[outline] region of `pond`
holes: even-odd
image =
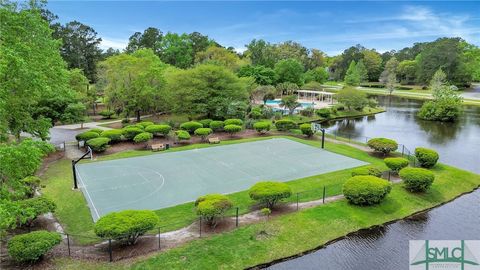
[[[307,255],[274,265],[268,268],[273,270],[294,269],[304,270],[311,269],[356,269],[400,269],[408,269],[408,244],[410,239],[428,239],[445,240],[468,239],[480,239],[480,189],[470,194],[465,195],[449,203],[425,213],[375,229],[360,232]],[[392,97],[378,97],[379,104],[387,109],[385,113],[354,119],[336,121],[324,124],[328,131],[349,134],[354,139],[364,142],[366,137],[385,137],[394,139],[405,145],[412,150],[419,146],[429,147],[438,150],[442,162],[472,171],[480,174],[480,107],[465,107],[465,112],[459,121],[455,123],[444,123],[424,121],[417,118],[416,114],[423,101]]]

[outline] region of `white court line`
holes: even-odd
[[[80,172],[79,173],[77,169],[76,171],[79,177],[81,184],[82,182],[82,186],[83,186],[89,200],[94,210],[98,220],[100,217],[98,211],[95,206],[86,186],[83,181]]]

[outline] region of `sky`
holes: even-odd
[[[128,38],[135,32],[141,32],[148,27],[157,27],[163,32],[189,33],[197,31],[212,38],[225,47],[233,46],[238,52],[244,51],[246,45],[253,39],[262,39],[274,43],[291,40],[302,43],[305,47],[319,49],[330,55],[336,55],[352,45],[360,44],[368,48],[374,48],[379,52],[402,49],[416,42],[432,41],[440,37],[460,37],[480,47],[480,2],[443,1],[439,2],[433,1],[422,2],[392,1],[377,2],[343,1],[276,2],[272,1],[217,1],[213,2],[199,1],[192,2],[184,1],[177,2],[161,1],[50,1],[46,7],[59,16],[60,23],[77,20],[94,28],[102,39],[101,48],[123,49],[128,42]]]

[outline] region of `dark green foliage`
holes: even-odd
[[[286,183],[278,182],[272,182],[269,181],[265,182],[259,182],[252,186],[249,190],[249,195],[251,199],[258,201],[263,204],[265,204],[268,208],[272,209],[276,203],[283,199],[290,197],[292,195],[292,191],[290,187]]]
[[[104,130],[99,128],[94,128],[87,131],[88,132],[94,132],[100,135]]]
[[[208,224],[212,226],[216,226],[218,218],[223,216],[233,205],[231,201],[227,196],[220,194],[208,194],[210,195],[201,196],[195,201],[196,213],[205,220],[206,220]]]
[[[50,154],[55,152],[56,150],[54,145],[50,143],[45,141],[33,140],[31,138],[27,138],[22,141],[22,145],[34,147],[38,149],[42,152],[43,156],[46,156]]]
[[[425,168],[432,168],[437,162],[439,158],[439,157],[438,153],[434,150],[426,148],[419,147],[415,149],[415,155],[421,166]]]
[[[375,151],[383,153],[385,155],[393,151],[397,150],[398,146],[397,142],[393,140],[385,138],[373,138],[368,141],[367,144],[370,148],[374,149]]]
[[[381,177],[382,173],[378,168],[371,166],[365,166],[367,167],[362,167],[352,170],[352,178],[353,176],[366,175],[370,175],[378,177]]]
[[[323,118],[329,118],[330,114],[331,114],[331,110],[327,108],[321,108],[323,109],[316,110],[316,114],[319,116]]]
[[[99,134],[95,132],[87,131],[76,135],[76,137],[75,137],[77,141],[87,141],[91,139],[99,137]]]
[[[257,122],[253,124],[253,128],[258,132],[264,134],[268,132],[271,128],[271,124],[268,122]]]
[[[262,117],[262,109],[259,107],[253,107],[250,112],[249,115],[250,118],[253,119],[261,119]]]
[[[55,246],[60,243],[62,238],[60,234],[55,232],[41,231],[36,231],[25,234],[17,235],[13,237],[8,241],[8,245],[7,247],[9,255],[17,262],[34,262],[38,260]]]
[[[136,143],[147,142],[153,138],[153,135],[151,133],[147,132],[143,132],[141,133],[136,135],[133,140]]]
[[[105,238],[113,239],[121,241],[125,241],[126,244],[130,245],[135,244],[138,237],[144,234],[148,231],[152,229],[158,224],[159,220],[158,216],[153,211],[147,210],[125,210],[123,211],[110,213],[100,218],[95,225],[94,230],[95,234],[100,237]]]
[[[355,176],[349,179],[344,183],[343,188],[343,193],[348,201],[353,204],[360,205],[371,205],[380,203],[391,190],[391,183],[387,181],[377,177],[368,175],[367,176],[363,175],[364,176]]]
[[[187,131],[182,130],[178,130],[174,132],[176,133],[175,134],[178,140],[190,140],[191,136],[190,135]]]
[[[225,125],[224,127],[224,131],[228,133],[233,136],[234,133],[237,133],[241,131],[242,129],[242,127],[238,125],[236,125],[230,124],[232,125]]]
[[[312,129],[311,124],[307,123],[303,123],[305,124],[301,124],[300,127],[299,127],[303,135],[306,135],[307,137],[311,137],[314,133]]]
[[[202,127],[209,127],[210,123],[214,120],[210,119],[203,119],[198,122],[200,123],[204,126]]]
[[[209,126],[212,130],[216,132],[217,131],[221,131],[223,129],[224,125],[223,121],[214,121],[210,122]]]
[[[361,110],[366,106],[368,105],[368,99],[364,91],[350,88],[346,88],[337,92],[335,96],[338,102],[342,103],[342,104],[348,108],[348,110]]]
[[[108,138],[110,139],[112,143],[121,141],[122,140],[122,136],[124,132],[123,130],[117,129],[112,129],[110,130],[104,130],[100,135],[101,137]]]
[[[87,145],[95,152],[104,152],[108,147],[110,140],[109,138],[99,137],[97,138],[91,139],[86,142]]]
[[[297,128],[297,124],[293,121],[288,119],[282,119],[275,122],[275,125],[278,131],[288,131],[288,130]]]
[[[303,85],[303,76],[304,68],[301,63],[294,59],[287,59],[278,61],[275,65],[275,72],[278,76],[278,83],[288,82],[293,83],[299,85]]]
[[[384,161],[387,166],[388,167],[395,173],[397,173],[402,169],[408,166],[409,165],[409,161],[407,159],[399,157],[395,157],[393,158],[385,158]]]
[[[148,121],[143,121],[141,122],[140,122],[136,125],[139,125],[143,127],[144,128],[145,128],[151,125],[154,125],[154,122]]]
[[[230,125],[234,125],[241,126],[243,125],[243,121],[240,119],[226,119],[224,122],[224,124],[225,126]]]
[[[439,121],[446,122],[452,122],[456,120],[462,113],[462,109],[461,104],[459,106],[459,102],[452,102],[448,100],[442,100],[440,101],[426,101],[421,108],[418,113],[419,117],[425,120]]]
[[[300,111],[300,113],[302,116],[309,117],[313,116],[314,112],[315,111],[313,107],[308,107]]]
[[[399,174],[404,183],[407,190],[414,192],[423,192],[429,189],[433,182],[435,178],[434,173],[426,169],[420,168],[414,168],[408,167],[410,168],[405,168],[400,171]]]
[[[19,225],[24,225],[28,226],[32,225],[33,221],[39,216],[51,212],[55,212],[56,207],[55,203],[51,200],[43,196],[39,196],[28,199],[19,202],[20,208],[20,212],[17,218]]]
[[[196,129],[204,127],[203,126],[201,123],[193,121],[189,121],[191,122],[186,122],[181,124],[180,127],[180,129],[187,131],[190,133],[193,133]]]
[[[133,140],[134,137],[139,134],[143,132],[144,132],[143,129],[140,128],[135,126],[128,126],[123,128],[123,134],[125,138],[125,139],[129,140]]]
[[[29,176],[23,179],[22,178],[22,182],[25,186],[25,196],[29,198],[33,197],[35,193],[35,191],[40,185],[41,180],[39,177],[35,176]]]
[[[145,128],[145,131],[151,133],[155,136],[166,136],[170,133],[171,129],[172,129],[170,125],[150,125]]]
[[[201,137],[203,139],[201,140],[205,140],[207,136],[213,133],[212,129],[210,128],[199,128],[194,131],[194,134]]]
[[[102,117],[102,119],[111,119],[115,113],[114,111],[108,110],[103,110],[100,112],[99,113]]]

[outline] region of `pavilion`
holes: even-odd
[[[334,93],[327,92],[323,91],[307,90],[296,90],[299,102],[300,101],[304,101],[308,102],[317,103],[333,104],[334,100],[333,98],[334,94]]]

